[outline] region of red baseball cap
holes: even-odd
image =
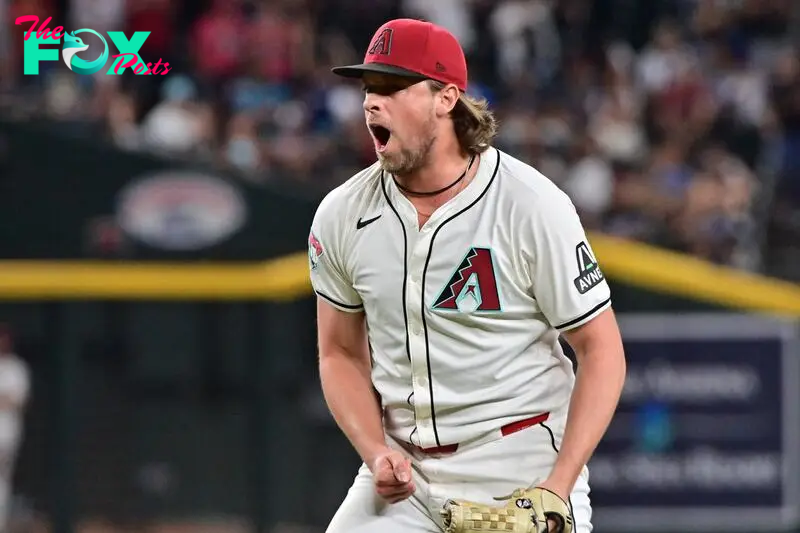
[[[468,78],[466,60],[463,50],[455,36],[444,28],[429,22],[412,19],[395,19],[384,24],[374,34],[362,64],[332,68],[332,73],[349,78],[361,78],[365,72],[383,73],[455,84],[462,92],[466,92]]]

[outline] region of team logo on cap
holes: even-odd
[[[489,248],[479,248],[473,247],[468,252],[432,306],[435,309],[457,311],[464,313],[469,313],[477,311],[500,311],[501,307],[491,251]]]
[[[375,38],[368,51],[369,55],[374,55],[378,54],[383,55],[389,55],[391,51],[391,47],[393,35],[393,30],[390,28],[386,28]]]

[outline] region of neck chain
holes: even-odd
[[[475,157],[473,154],[470,159],[469,163],[467,167],[460,176],[460,177],[450,184],[438,190],[427,192],[420,192],[411,190],[403,186],[393,177],[394,180],[397,187],[404,192],[410,195],[424,197],[436,196],[450,189],[463,180],[467,175],[474,161]]]

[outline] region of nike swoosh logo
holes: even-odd
[[[362,220],[360,217],[357,223],[357,229],[361,229],[375,221],[380,218],[383,215],[379,215],[375,217],[367,220]]]

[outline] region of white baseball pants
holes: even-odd
[[[471,447],[461,447],[453,454],[431,455],[422,453],[404,443],[387,438],[388,444],[410,457],[412,461],[412,476],[417,490],[410,498],[395,504],[387,504],[376,494],[371,473],[366,465],[362,465],[347,495],[327,528],[327,533],[442,533],[443,528],[439,512],[447,499],[463,499],[491,505],[502,504],[493,497],[505,497],[518,488],[526,488],[535,482],[544,480],[550,473],[560,446],[565,418],[563,414],[557,418],[550,416],[549,420],[487,443]],[[589,497],[588,470],[584,468],[570,497],[576,533],[591,533],[591,506]]]

